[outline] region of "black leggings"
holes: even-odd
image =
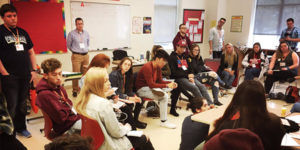
[[[274,82],[282,80],[285,81],[289,78],[292,78],[296,76],[297,74],[295,72],[288,70],[286,71],[279,71],[273,72],[273,75],[268,75],[265,82],[265,88],[266,94],[270,94],[269,93],[272,87]]]
[[[143,135],[140,137],[127,136],[127,137],[133,146],[135,150],[154,150],[154,148],[150,140],[147,141],[147,139],[145,135]]]

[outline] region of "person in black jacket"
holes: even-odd
[[[176,49],[176,51],[171,53],[169,60],[169,64],[171,71],[171,79],[175,79],[175,83],[176,81],[181,89],[182,90],[186,90],[192,93],[194,97],[203,97],[207,100],[208,104],[213,105],[213,103],[207,91],[206,87],[197,80],[195,80],[192,68],[188,65],[186,56],[183,54],[185,50],[186,46],[186,42],[184,40],[180,40],[177,44]],[[178,116],[177,112],[176,112],[175,108],[178,98],[175,98],[171,96],[172,98],[171,106],[171,110],[170,113],[176,116],[177,115]],[[180,91],[176,90],[172,90],[172,94],[179,95],[178,92]],[[193,105],[192,102],[191,105]]]
[[[121,60],[121,61],[116,69],[109,74],[109,79],[111,83],[111,86],[114,87],[118,88],[115,92],[118,96],[118,100],[125,100],[125,103],[132,108],[134,103],[135,103],[134,116],[134,121],[136,125],[137,128],[145,128],[147,124],[139,121],[138,119],[141,109],[143,103],[140,97],[136,96],[134,92],[132,91],[133,87],[133,76],[132,65],[132,61],[130,58],[126,57]],[[128,100],[132,102],[133,103],[127,103],[126,100]]]
[[[219,88],[219,84],[223,85],[224,86],[225,84],[219,77],[216,73],[209,68],[205,66],[201,56],[200,53],[200,49],[198,45],[197,44],[193,44],[192,47],[192,49],[189,54],[188,62],[189,66],[191,66],[196,79],[203,84],[207,84],[211,85],[212,89],[212,93],[214,100],[214,104],[219,106],[223,104],[219,102],[218,98]]]
[[[217,72],[218,74],[228,87],[231,87],[234,80],[237,75],[238,63],[238,55],[234,50],[233,45],[230,43],[229,43],[225,45],[225,51],[222,55],[221,58],[220,65]]]

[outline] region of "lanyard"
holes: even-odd
[[[62,103],[65,102],[71,109],[72,107],[71,106],[67,101],[62,91],[60,89],[60,94],[62,95],[59,95],[55,90],[54,93],[59,97],[59,101],[62,102]],[[61,100],[62,100],[63,101],[61,101]]]
[[[124,73],[123,78],[123,89],[125,89],[126,77]]]
[[[4,25],[6,28],[8,30],[12,33],[16,41],[16,44],[20,44],[19,37],[19,33],[17,27],[16,29],[17,35],[14,34],[9,27],[7,27],[4,23]]]

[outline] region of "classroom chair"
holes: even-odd
[[[52,128],[53,128],[53,124],[51,118],[42,110],[41,109],[44,119],[44,128],[45,129],[40,129],[41,132],[44,130],[44,135],[47,139],[51,141],[53,139],[61,135],[56,133],[55,132]]]
[[[104,141],[104,135],[101,128],[96,120],[88,118],[88,117],[81,115],[82,124],[81,135],[81,136],[85,137],[90,136],[93,140],[92,142],[93,150],[98,150],[98,149],[102,144]]]

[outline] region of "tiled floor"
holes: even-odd
[[[156,150],[174,150],[178,149],[180,144],[181,128],[182,123],[185,117],[192,114],[191,111],[185,111],[186,106],[186,102],[181,101],[177,104],[184,107],[178,111],[180,115],[179,117],[175,117],[171,115],[168,115],[168,120],[176,124],[178,128],[174,129],[169,129],[160,127],[160,120],[146,117],[142,111],[141,115],[140,120],[144,122],[148,123],[147,129],[143,130],[146,135],[149,136]],[[27,124],[28,130],[32,133],[32,137],[28,139],[18,136],[18,139],[30,150],[42,150],[45,144],[50,142],[45,138],[43,133],[40,133],[40,129],[43,128],[44,122],[42,118],[38,120],[31,121]],[[275,113],[280,114],[281,107],[286,104],[285,102],[276,100],[268,100],[268,106],[274,108]],[[233,95],[227,95],[219,99],[223,103],[229,103]],[[71,93],[71,87],[67,86],[68,95],[72,98]],[[39,116],[41,115],[40,111],[38,114],[31,114],[28,118]],[[287,105],[288,111],[291,109],[291,105]],[[208,92],[211,94],[211,91]]]

